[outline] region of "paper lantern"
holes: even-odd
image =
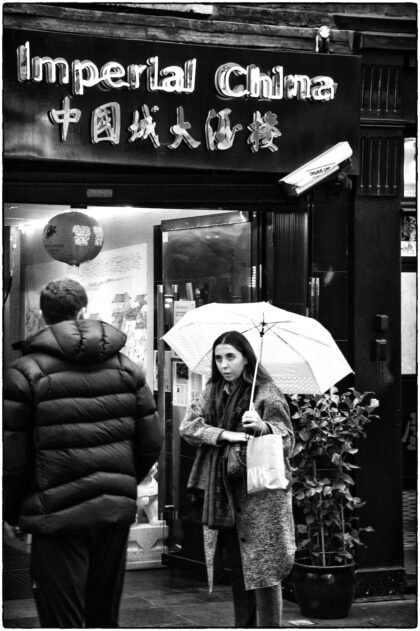
[[[95,219],[83,213],[75,211],[71,211],[53,217],[44,228],[43,237],[44,246],[49,255],[56,260],[64,262],[70,265],[74,265],[78,266],[82,263],[93,259],[98,255],[103,245],[104,238],[102,229]]]

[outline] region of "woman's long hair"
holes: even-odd
[[[220,344],[228,344],[232,346],[246,358],[247,362],[244,368],[242,375],[243,380],[247,383],[252,384],[254,375],[255,368],[257,363],[257,359],[253,349],[249,342],[242,333],[235,331],[228,331],[218,337],[213,344],[212,353],[212,364],[210,382],[216,383],[223,378],[217,366],[215,359],[215,349]],[[257,372],[256,384],[259,385],[273,380],[265,369],[259,364]]]

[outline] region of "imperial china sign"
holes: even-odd
[[[4,157],[173,167],[288,172],[337,142],[346,141],[353,147],[353,168],[357,171],[360,59],[355,57],[249,49],[194,46],[71,35],[46,32],[6,29],[4,37],[5,64],[4,103]]]

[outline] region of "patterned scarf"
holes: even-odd
[[[218,448],[211,445],[201,445],[198,450],[187,485],[188,490],[202,502],[202,511],[201,522],[211,528],[233,528],[235,516],[232,487],[226,476],[226,453],[230,444],[226,443]],[[241,379],[233,388],[230,393],[226,393],[226,382],[222,380],[212,386],[205,412],[205,420],[210,425],[232,431],[239,431],[244,412],[249,409],[250,397],[250,385]]]

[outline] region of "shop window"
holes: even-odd
[[[414,272],[402,272],[401,277],[401,368],[402,374],[415,374],[416,370],[416,273]]]
[[[404,200],[401,206],[401,257],[415,257],[417,254],[417,220],[416,205],[417,183],[416,154],[416,139],[411,137],[404,140],[404,166],[403,170],[404,178]]]
[[[163,252],[164,274],[167,283],[177,283],[180,300],[194,300],[198,306],[212,302],[251,302],[251,254],[250,250],[251,236],[250,222],[200,227],[189,229],[174,229],[163,233]]]
[[[401,239],[401,362],[401,375],[416,375],[416,353],[417,349],[416,338],[417,316],[416,318],[417,305],[416,284],[417,280],[416,269],[417,245],[416,180],[416,138],[410,137],[404,139],[404,199],[401,205],[401,221],[400,225]]]
[[[415,257],[417,248],[417,219],[415,211],[403,207],[401,217],[401,257]]]
[[[405,138],[404,143],[404,198],[411,198],[416,197],[416,138]]]

